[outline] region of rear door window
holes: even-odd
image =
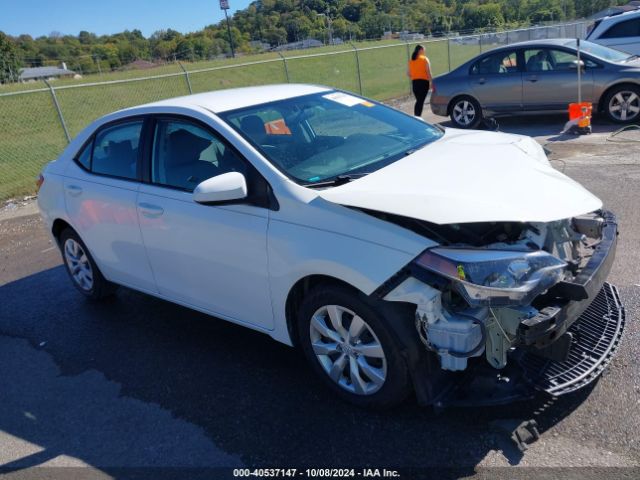
[[[517,57],[516,51],[504,51],[489,55],[481,59],[472,66],[471,70],[471,74],[477,75],[498,74],[505,74],[519,71],[518,70]]]
[[[143,121],[139,120],[107,127],[98,132],[93,143],[93,153],[91,161],[91,169],[94,173],[127,179],[138,179],[138,157]]]

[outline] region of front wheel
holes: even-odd
[[[604,108],[608,118],[615,123],[630,123],[636,121],[640,116],[640,89],[634,86],[628,86],[625,85],[615,88],[608,93],[604,100]]]
[[[362,407],[377,408],[386,408],[402,402],[410,391],[410,378],[407,366],[400,354],[400,348],[393,335],[386,319],[379,315],[369,299],[363,295],[343,287],[326,285],[311,292],[303,301],[298,314],[298,329],[302,348],[313,369],[334,392],[349,402]]]
[[[451,107],[450,114],[450,119],[456,128],[467,129],[475,128],[482,121],[482,111],[480,106],[476,100],[467,96],[457,98]]]

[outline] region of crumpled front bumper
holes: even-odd
[[[523,322],[518,332],[519,347],[510,352],[507,367],[499,372],[480,359],[438,396],[435,403],[440,406],[453,405],[460,406],[495,405],[530,398],[538,391],[543,391],[555,396],[566,394],[587,386],[600,376],[615,354],[624,332],[625,312],[616,287],[605,282],[614,261],[618,233],[615,215],[610,212],[603,212],[604,222],[601,240],[593,256],[571,283],[563,282],[551,289],[544,300],[546,307],[540,309],[540,314]]]
[[[550,300],[544,300],[545,305],[535,317],[523,321],[518,330],[518,340],[521,345],[543,348],[558,340],[592,303],[601,290],[612,267],[616,252],[618,231],[616,217],[612,212],[603,212],[604,223],[602,229],[602,238],[589,262],[583,268],[572,282],[561,282],[553,287],[546,296]]]
[[[602,373],[613,357],[619,345],[624,331],[625,321],[625,312],[615,285],[605,283],[596,297],[576,322],[572,323],[567,332],[573,337],[566,360],[562,361],[555,361],[527,352],[516,360],[523,370],[526,379],[538,389],[557,396],[575,391],[591,383]]]
[[[461,375],[451,378],[449,385],[438,394],[433,402],[437,407],[458,406],[477,406],[500,405],[533,398],[537,392],[545,392],[554,396],[558,396],[573,392],[587,386],[600,376],[612,359],[619,346],[624,332],[625,320],[625,312],[615,285],[605,283],[596,297],[578,319],[572,323],[567,332],[573,336],[566,361],[556,361],[536,355],[531,350],[517,349],[511,352],[507,368],[497,371],[480,358]]]

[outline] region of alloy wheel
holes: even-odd
[[[611,116],[617,120],[625,122],[630,121],[637,117],[640,113],[640,98],[636,92],[622,90],[611,97],[608,108]]]
[[[476,117],[476,110],[473,104],[468,100],[462,100],[457,102],[453,108],[453,115],[455,120],[458,124],[463,126],[467,126],[471,125],[474,121]]]
[[[378,391],[384,384],[387,374],[387,360],[380,341],[366,321],[349,309],[336,305],[327,305],[318,309],[312,317],[310,324],[310,338],[313,351],[322,367],[332,381],[348,392],[360,395],[370,395]]]
[[[89,292],[93,287],[93,271],[89,260],[81,244],[72,238],[68,238],[65,242],[64,247],[64,257],[74,282],[83,290]]]

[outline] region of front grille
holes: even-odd
[[[556,396],[566,394],[584,387],[596,379],[608,365],[617,349],[624,329],[625,319],[624,309],[620,301],[618,292],[615,286],[605,283],[594,300],[579,318],[567,331],[574,335],[567,360],[562,362],[557,362],[529,353],[522,356],[519,361],[527,379],[533,383],[535,387]]]

